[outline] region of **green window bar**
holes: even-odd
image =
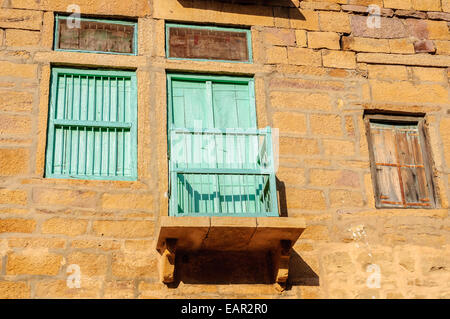
[[[48,125],[48,138],[46,156],[46,177],[55,178],[132,180],[137,179],[137,94],[136,77],[134,72],[116,71],[83,70],[63,68],[52,68],[51,98]]]
[[[271,128],[259,129],[170,129],[170,215],[175,216],[278,216],[278,209],[273,158]]]

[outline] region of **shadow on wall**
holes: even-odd
[[[222,252],[204,251],[202,252],[178,253],[176,257],[176,281],[168,286],[170,288],[177,288],[181,281],[185,284],[214,284],[218,285],[233,284],[271,284],[275,283],[273,268],[271,261],[270,254],[263,252]],[[288,284],[286,288],[289,290],[292,286],[319,286],[319,277],[296,252],[292,249],[290,261]]]
[[[277,176],[276,179],[276,187],[278,195],[278,204],[281,218],[282,217],[288,217],[287,207],[286,194],[285,184],[284,182],[279,180]]]
[[[191,8],[208,10],[212,10],[216,9],[224,12],[237,13],[251,13],[246,11],[246,5],[265,5],[268,10],[252,10],[251,14],[263,16],[271,16],[279,18],[286,18],[287,11],[283,10],[270,10],[270,6],[288,8],[294,8],[296,7],[292,0],[177,0],[184,8]],[[301,14],[300,10],[290,11],[290,19],[305,20],[305,17]],[[230,6],[226,4],[231,4],[242,5],[240,6]]]

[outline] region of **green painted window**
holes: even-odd
[[[184,75],[176,74],[168,74],[168,118],[170,161],[170,214],[176,216],[272,216],[277,215],[275,185],[271,147],[271,135],[270,129],[257,130],[253,79],[242,77]]]
[[[137,92],[136,77],[134,72],[117,71],[84,70],[61,68],[54,68],[52,72],[51,95],[48,126],[48,137],[46,157],[46,177],[57,178],[132,180],[137,179]]]
[[[171,106],[169,109],[170,123],[169,124],[171,128],[194,128],[201,124],[202,128],[233,129],[240,128],[244,129],[249,128],[256,128],[256,111],[254,97],[254,83],[252,78],[238,77],[214,76],[177,75],[171,74],[169,77]]]

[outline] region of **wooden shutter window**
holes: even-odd
[[[420,127],[416,124],[396,124],[382,123],[370,121],[369,123],[371,151],[372,171],[375,182],[377,206],[382,207],[423,208],[430,208],[434,206],[434,201],[429,165],[427,158],[424,153],[426,149]]]
[[[136,23],[119,21],[114,21],[80,18],[80,27],[75,27],[73,19],[69,21],[67,17],[56,16],[55,49],[60,50],[95,52],[123,54],[136,54]]]
[[[60,178],[99,179],[135,180],[137,176],[136,159],[137,137],[137,101],[136,80],[134,72],[114,71],[97,71],[55,68],[52,72],[51,102],[50,107],[48,137],[46,160],[46,177]]]

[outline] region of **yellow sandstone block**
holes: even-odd
[[[308,32],[308,47],[311,48],[317,49],[321,48],[334,49],[340,50],[340,35],[334,32]]]
[[[312,30],[314,31],[319,30],[319,15],[317,11],[312,10],[293,8],[289,8],[289,15],[292,28],[306,30]]]
[[[111,269],[113,275],[119,278],[133,278],[137,277],[150,278],[154,278],[159,280],[158,275],[157,260],[156,255],[150,254],[146,252],[144,253],[114,253],[112,257],[112,262]]]
[[[442,7],[442,11],[446,12],[450,12],[450,0],[441,0]]]
[[[151,194],[127,193],[104,193],[101,199],[101,204],[104,209],[113,209],[124,210],[131,209],[148,210],[152,210],[153,206],[153,198]]]
[[[154,223],[151,221],[145,221],[123,220],[118,221],[114,220],[101,220],[93,222],[93,231],[96,235],[101,236],[107,237],[128,238],[134,238],[149,237],[153,235],[154,231]]]
[[[23,64],[15,63],[4,61],[0,61],[0,77],[8,77],[31,78],[35,78],[37,73],[37,65],[35,64]]]
[[[286,47],[275,47],[275,46],[267,49],[266,54],[266,63],[271,64],[281,64],[279,63],[286,64],[288,61],[287,56],[287,52]]]
[[[310,122],[311,130],[314,135],[335,136],[343,136],[342,127],[342,120],[339,115],[329,114],[331,115],[325,114],[311,114],[310,117]]]
[[[364,201],[362,195],[362,193],[356,191],[338,190],[331,190],[330,193],[330,201],[331,207],[360,207],[364,206]]]
[[[28,149],[18,149],[0,148],[0,176],[9,176],[24,175],[28,173],[29,165],[29,153]]]
[[[390,48],[389,41],[386,39],[374,39],[370,38],[352,37],[343,37],[342,40],[344,50],[349,50],[361,52],[381,52],[390,53]]]
[[[40,39],[40,31],[15,30],[17,29],[6,29],[6,47],[18,47],[35,46],[39,45]]]
[[[75,190],[61,189],[39,188],[34,188],[32,197],[34,202],[41,205],[54,206],[86,207],[95,207],[97,200],[97,195],[94,191]]]
[[[81,252],[77,251],[70,254],[67,258],[67,264],[76,264],[80,267],[80,271],[83,276],[100,276],[105,275],[108,269],[108,259],[107,255],[88,253]]]
[[[276,173],[278,179],[288,185],[294,185],[299,186],[303,185],[306,181],[305,173],[305,169],[303,168],[297,168],[287,167],[281,166]]]
[[[409,39],[388,39],[389,43],[390,53],[405,54],[414,54],[415,52],[414,46],[413,42]]]
[[[319,13],[320,29],[321,31],[325,31],[340,32],[350,33],[351,31],[350,23],[349,14],[341,12],[332,12],[322,11]]]
[[[323,62],[323,66],[326,67],[340,68],[349,69],[356,69],[356,56],[354,52],[346,51],[338,51],[324,50],[322,53]]]
[[[427,20],[426,22],[427,26],[428,34],[429,39],[434,40],[450,40],[450,34],[447,23],[446,21],[437,21]]]
[[[450,55],[450,41],[441,41],[437,40],[439,41],[434,41],[434,43],[436,47],[436,53],[440,55]]]
[[[384,6],[385,8],[400,9],[412,9],[412,0],[384,0]]]
[[[310,183],[315,186],[332,187],[345,187],[360,188],[359,173],[349,170],[341,170],[319,169],[311,169],[309,174],[310,178]]]
[[[371,64],[367,65],[369,78],[377,79],[396,80],[408,80],[408,72],[406,66],[394,65],[380,65]]]
[[[33,98],[33,94],[28,92],[14,91],[2,91],[2,94],[0,94],[0,111],[21,112],[26,111],[30,111],[32,108]]]
[[[30,298],[30,296],[31,290],[29,285],[25,282],[0,281],[0,298],[3,299],[23,299]]]
[[[32,233],[34,230],[36,225],[36,221],[35,220],[25,219],[16,219],[10,218],[12,219],[0,219],[0,233]]]
[[[447,75],[445,70],[441,68],[416,67],[412,67],[411,70],[412,70],[413,78],[418,81],[440,82],[447,82],[448,80]]]
[[[446,117],[448,118],[443,118],[440,123],[440,132],[444,149],[445,159],[447,167],[448,168],[450,168],[450,118]]]
[[[314,155],[319,153],[318,143],[316,139],[300,138],[284,137],[280,137],[279,142],[280,140],[280,155]]]
[[[39,250],[35,250],[30,252],[24,253],[11,253],[7,255],[7,259],[6,272],[9,275],[57,275],[62,265],[62,256],[50,253],[46,253]]]
[[[307,32],[304,30],[295,30],[296,39],[296,43],[298,47],[306,47],[307,45]]]
[[[32,123],[30,116],[18,115],[0,114],[0,123],[3,123],[0,127],[0,135],[26,135],[31,133],[31,129]]]
[[[331,99],[329,95],[325,93],[294,92],[287,92],[275,91],[270,94],[271,102],[272,107],[280,109],[284,109],[309,110],[332,110],[332,103]]]
[[[18,190],[0,189],[0,204],[15,205],[26,205],[27,201],[27,192],[22,190]]]
[[[75,219],[63,218],[56,217],[46,220],[42,225],[42,234],[60,234],[70,236],[75,236],[83,234],[86,232],[88,221],[86,220]]]
[[[413,9],[420,11],[441,11],[441,0],[412,0],[412,5]]]
[[[326,207],[325,197],[323,191],[317,190],[302,189],[292,188],[287,188],[286,193],[287,205],[288,209],[318,210],[325,209]]]
[[[330,156],[336,156],[349,157],[354,155],[355,153],[355,146],[353,142],[351,141],[325,139],[327,140],[323,140],[323,144],[325,155]]]
[[[19,29],[40,30],[42,23],[42,11],[22,10],[1,8],[0,13],[0,28],[14,28]]]
[[[35,289],[35,294],[36,298],[73,298],[77,299],[84,298],[100,298],[100,294],[102,285],[105,279],[101,278],[92,278],[85,276],[86,277],[81,276],[80,288],[72,287],[68,287],[66,279],[62,280],[56,279],[40,280],[36,282]]]
[[[405,81],[399,82],[390,82],[386,81],[370,80],[370,83],[372,91],[372,96],[374,101],[387,102],[419,103],[439,103],[444,104],[448,103],[448,90],[443,85],[433,84],[417,84]]]
[[[311,49],[303,48],[295,48],[289,47],[288,50],[288,58],[289,64],[297,65],[320,66],[322,65],[321,53],[319,51],[315,51]]]
[[[290,112],[278,112],[273,115],[273,128],[280,128],[280,133],[306,133],[306,118],[305,114],[296,113]]]

